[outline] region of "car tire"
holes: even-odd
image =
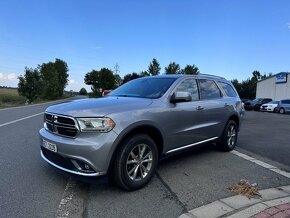
[[[260,111],[260,107],[258,106],[254,106],[254,111]]]
[[[230,151],[234,149],[236,145],[238,136],[238,128],[236,122],[233,120],[229,120],[223,132],[220,140],[217,144],[218,148],[223,151]]]
[[[279,111],[280,114],[284,114],[285,113],[285,109],[284,108],[280,108]]]
[[[277,113],[278,112],[278,108],[276,106],[273,111],[273,113]]]
[[[141,188],[145,186],[151,179],[155,172],[158,161],[158,151],[155,143],[152,138],[147,135],[143,134],[137,134],[125,140],[121,145],[116,155],[114,169],[114,175],[115,183],[120,187],[128,191],[133,191]]]

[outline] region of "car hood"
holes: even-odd
[[[66,103],[59,104],[51,106],[46,109],[46,112],[76,117],[102,117],[108,114],[123,111],[129,110],[134,108],[134,110],[139,109],[143,109],[148,106],[152,103],[152,99],[141,98],[125,97],[106,97],[102,98],[96,98],[77,100]]]
[[[279,104],[271,104],[266,103],[266,104],[261,105],[263,106],[277,106]]]

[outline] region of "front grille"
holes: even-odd
[[[46,149],[41,146],[41,149],[44,156],[50,161],[61,167],[72,170],[75,170],[75,168],[73,164],[72,164],[70,160],[58,154],[53,152]]]
[[[58,135],[69,137],[76,137],[77,133],[78,135],[78,130],[76,121],[73,118],[61,115],[52,114],[48,113],[45,113],[44,115],[45,129],[48,131]]]

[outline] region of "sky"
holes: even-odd
[[[114,66],[118,63],[121,76],[134,72],[140,72],[148,69],[149,64],[155,57],[159,62],[162,68],[161,72],[164,73],[164,68],[173,60],[182,67],[188,64],[197,66],[201,73],[217,75],[230,79],[245,80],[251,76],[253,71],[257,70],[263,73],[276,73],[290,71],[290,1],[286,0],[152,0],[120,0],[116,1],[78,0],[0,0],[0,86],[6,86],[17,87],[18,76],[23,75],[25,67],[35,68],[40,64],[52,61],[58,58],[67,62],[69,69],[69,81],[66,90],[79,91],[83,86],[89,91],[90,87],[84,84],[84,75],[94,69],[98,70],[104,67],[114,70]]]

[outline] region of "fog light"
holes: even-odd
[[[82,161],[78,160],[71,160],[71,161],[76,168],[80,171],[88,173],[93,173],[95,172],[92,167],[91,167],[87,164]]]
[[[86,170],[89,170],[90,168],[90,166],[86,164],[84,166]]]

